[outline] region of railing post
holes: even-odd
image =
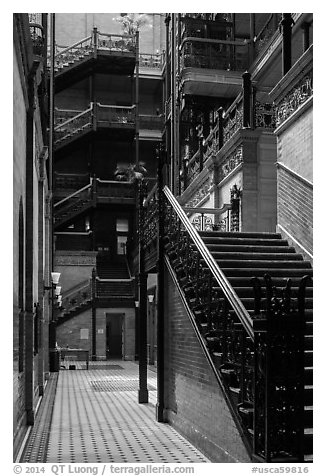
[[[240,203],[241,191],[236,184],[231,188],[230,192],[231,212],[231,216],[230,231],[240,231],[241,226],[240,219]]]
[[[92,299],[92,361],[96,361],[97,360],[96,353],[96,269],[94,268],[93,267],[91,279]]]
[[[251,76],[249,72],[245,72],[242,76],[243,80],[243,128],[250,128],[251,126],[251,97],[252,93]]]
[[[223,119],[224,109],[221,107],[220,107],[217,112],[218,112],[218,150],[220,150],[223,146],[224,142],[224,138]]]
[[[282,16],[281,25],[283,38],[282,47],[282,71],[283,77],[290,70],[292,63],[292,28],[294,21],[290,13],[283,13]]]
[[[93,30],[93,36],[94,52],[94,56],[95,60],[97,58],[98,42],[98,32],[96,27],[94,27]]]

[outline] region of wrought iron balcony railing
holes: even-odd
[[[212,40],[190,37],[186,37],[181,44],[181,59],[180,57],[181,68],[185,68],[189,67],[194,68],[217,69],[227,71],[238,71],[243,72],[248,68],[249,54],[249,45],[246,41],[242,42],[222,40]]]
[[[90,55],[95,55],[99,52],[104,51],[112,53],[118,53],[122,55],[127,54],[136,54],[136,36],[132,35],[126,35],[108,34],[100,32],[95,27],[92,34],[70,46],[64,47],[57,45],[56,48],[57,52],[54,58],[54,65],[56,72],[63,68],[63,67],[85,58]]]
[[[139,66],[143,68],[152,68],[156,69],[161,70],[163,66],[163,54],[154,54],[140,53],[139,58]]]
[[[214,157],[223,146],[234,137],[237,132],[243,128],[249,128],[253,129],[262,128],[268,130],[273,130],[277,124],[276,119],[284,113],[283,103],[278,110],[273,103],[267,103],[259,101],[255,98],[246,103],[246,108],[244,108],[244,94],[242,91],[226,111],[221,108],[218,110],[217,123],[206,138],[198,137],[198,148],[189,160],[184,151],[183,164],[183,170],[182,174],[184,183],[184,190],[188,187],[203,168],[206,161],[212,157]],[[308,94],[308,81],[305,79],[303,96]],[[239,162],[239,154],[237,153],[235,159],[236,164],[240,163],[242,159]],[[297,99],[299,94],[294,94]],[[186,151],[186,148],[181,149]]]
[[[28,13],[29,20],[29,24],[31,37],[33,45],[33,51],[35,55],[42,56],[46,59],[46,52],[45,48],[46,42],[44,27],[43,23],[44,19],[44,14],[40,13]]]
[[[54,129],[54,144],[57,145],[72,137],[98,126],[115,126],[119,125],[121,127],[134,127],[136,119],[135,114],[136,110],[135,106],[127,106],[105,105],[98,103],[91,103],[89,108],[83,111],[73,110],[55,109],[55,119],[56,125]]]

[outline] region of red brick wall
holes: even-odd
[[[282,168],[278,168],[278,175],[278,223],[304,247],[311,255],[313,251],[313,192],[312,187],[297,178],[293,174]]]
[[[184,307],[180,296],[167,270],[166,272],[165,309],[165,389],[166,393],[165,406],[168,421],[190,440],[214,462],[249,462],[250,460],[236,427],[215,376],[206,358]]]

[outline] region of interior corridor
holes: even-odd
[[[156,392],[156,372],[148,370],[149,403],[139,405],[138,400],[138,367],[137,363],[118,360],[100,362],[90,362],[88,371],[83,362],[68,362],[76,366],[76,370],[69,370],[69,364],[57,374],[51,374],[44,397],[41,402],[35,424],[20,455],[20,462],[69,463],[136,463],[202,463],[210,461],[168,424],[158,423],[155,418]]]

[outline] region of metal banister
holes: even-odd
[[[168,201],[179,218],[182,224],[193,241],[206,264],[222,290],[250,338],[254,339],[253,323],[252,319],[222,271],[212,256],[198,233],[191,224],[185,212],[174,196],[169,188],[165,185],[163,192]]]

